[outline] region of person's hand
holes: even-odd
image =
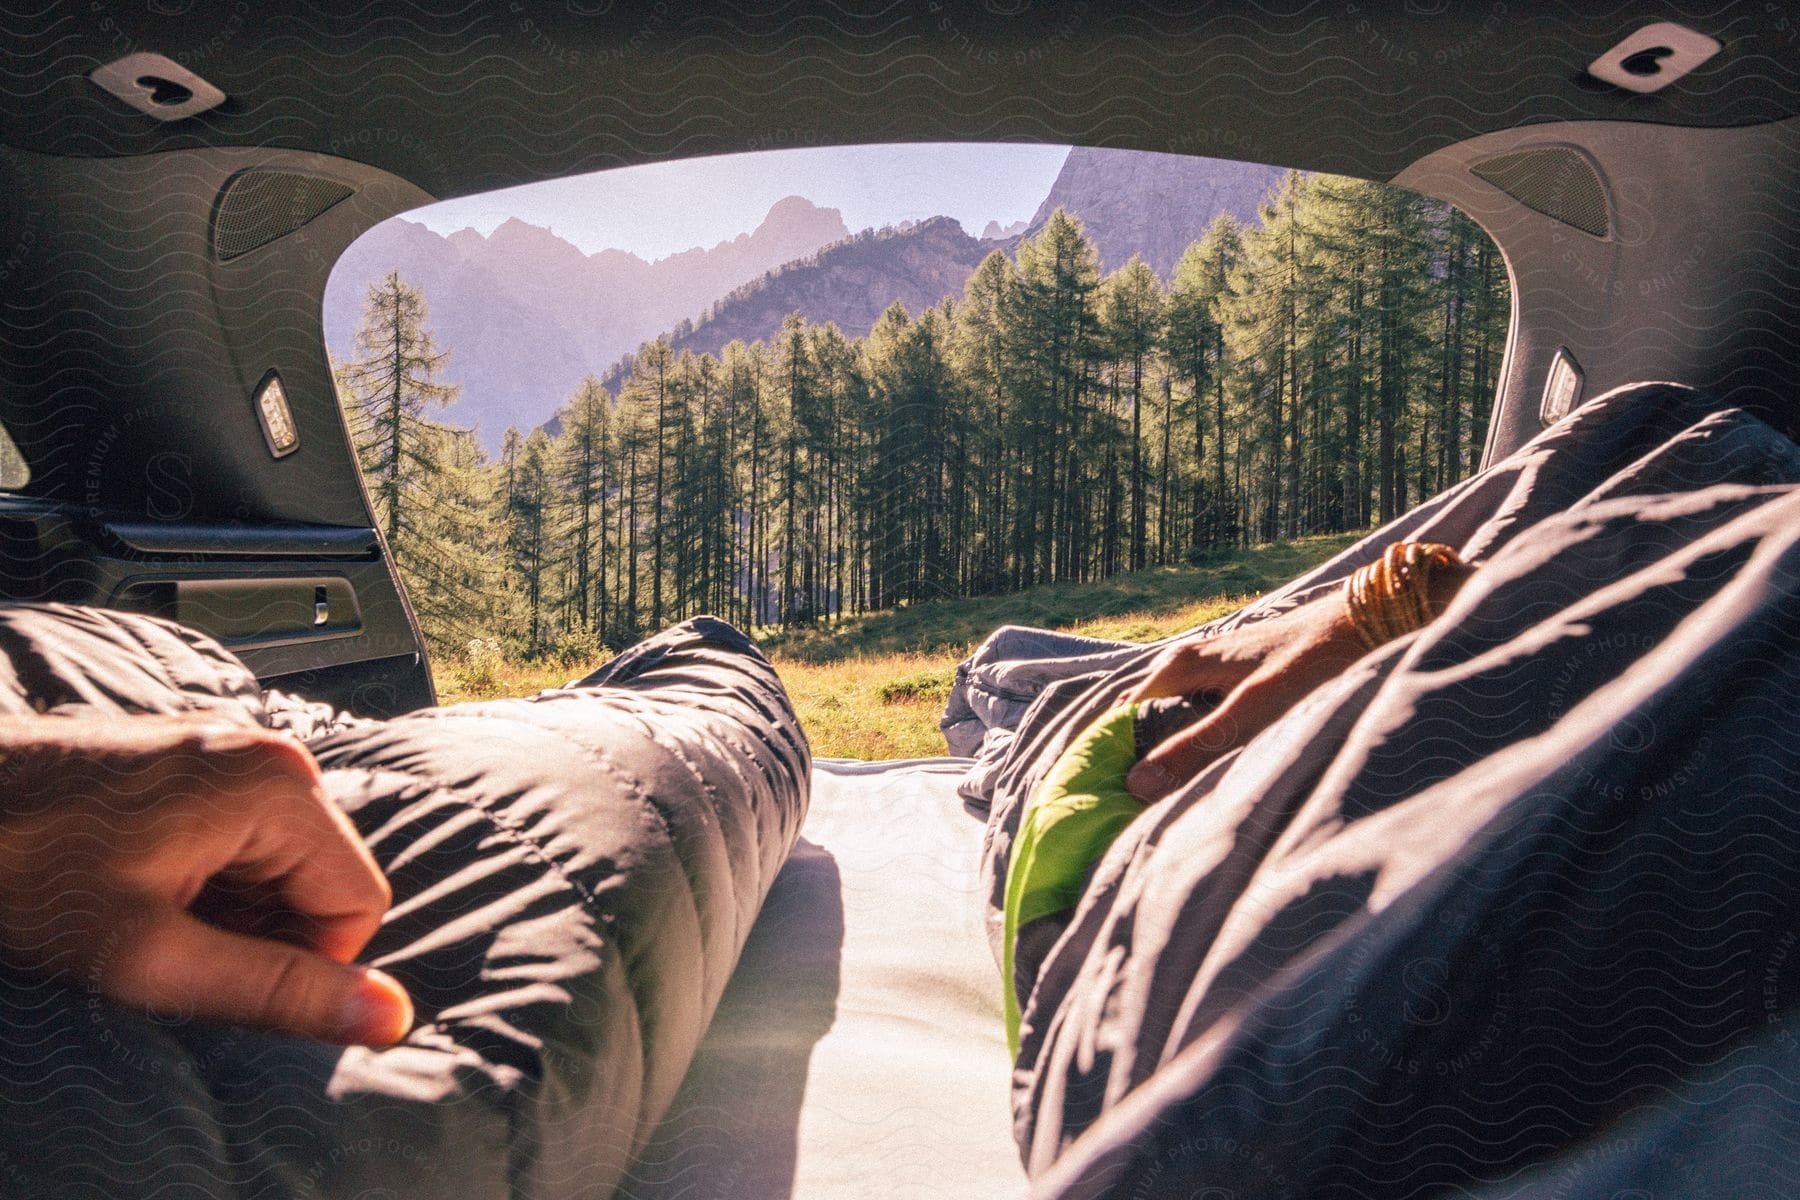
[[[1127,788],[1140,799],[1153,802],[1169,794],[1217,758],[1249,741],[1312,689],[1342,671],[1365,652],[1340,591],[1335,590],[1293,611],[1221,634],[1170,645],[1156,659],[1149,679],[1132,694],[1133,699],[1186,695],[1217,703],[1201,720],[1155,747],[1128,773]]]
[[[1141,800],[1156,801],[1171,793],[1216,759],[1248,742],[1316,687],[1344,671],[1367,651],[1356,631],[1342,589],[1336,588],[1298,609],[1215,636],[1174,644],[1160,654],[1147,681],[1132,694],[1131,699],[1186,695],[1217,704],[1204,718],[1158,745],[1132,769],[1126,787]],[[1437,567],[1430,576],[1427,599],[1430,612],[1443,612],[1476,568],[1460,562]]]
[[[345,816],[324,798],[316,763],[299,743],[267,731],[175,718],[135,716],[0,718],[0,957],[19,969],[61,976],[120,1002],[161,1013],[245,1024],[341,1044],[390,1044],[405,1034],[413,1018],[401,985],[380,971],[349,965],[376,929],[392,898],[388,884]]]

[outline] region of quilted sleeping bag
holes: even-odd
[[[1284,611],[1328,590],[1395,539],[1448,542],[1481,567],[1447,612],[1424,629],[1383,646],[1131,823],[1092,869],[1073,908],[1020,926],[1010,952],[1022,1024],[1014,1094],[1015,1131],[1040,1200],[1167,1196],[1373,1199],[1796,1195],[1800,1125],[1800,952],[1800,447],[1752,416],[1683,387],[1644,384],[1597,398],[1503,461],[1411,512],[1265,601],[1199,632],[1204,635]],[[964,791],[991,804],[985,854],[992,931],[1001,928],[1007,863],[1029,839],[1027,800],[1060,754],[1145,675],[1157,648],[1113,646],[1015,673],[991,650],[970,663],[950,715],[965,721],[1022,700],[1021,676],[1044,682],[1016,727],[989,741]]]
[[[362,957],[403,981],[417,1006],[417,1026],[397,1047],[347,1050],[276,1035],[144,1015],[72,986],[0,972],[0,1195],[76,1197],[608,1197],[668,1106],[704,1032],[767,891],[796,840],[808,804],[809,751],[772,667],[739,632],[709,617],[690,621],[633,648],[582,682],[529,699],[473,703],[368,722],[260,689],[244,666],[208,638],[147,617],[59,606],[0,607],[0,711],[197,712],[286,730],[303,739],[321,763],[329,795],[346,810],[394,886],[394,907]]]

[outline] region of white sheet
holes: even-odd
[[[946,758],[888,763],[824,760],[815,764],[813,799],[800,843],[773,887],[704,1043],[663,1126],[619,1194],[632,1200],[765,1200],[790,1196],[799,1200],[1002,1200],[1023,1195],[1027,1186],[1009,1123],[1010,1061],[1004,1041],[999,978],[986,941],[978,868],[983,822],[955,793],[970,761]]]

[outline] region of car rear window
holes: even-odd
[[[1222,564],[1325,551],[1465,477],[1478,466],[1512,312],[1504,260],[1478,225],[1439,202],[1380,183],[1225,160],[1078,147],[952,145],[778,151],[630,168],[445,202],[378,225],[343,254],[326,293],[325,331],[372,501],[429,640],[451,659],[572,660],[702,611],[792,639],[933,615],[927,633],[954,640],[955,607],[988,601],[1008,621],[1053,625],[1063,588],[1198,595]],[[1112,604],[1085,591],[1074,612]]]

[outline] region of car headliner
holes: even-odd
[[[1412,0],[1372,3],[1106,5],[1094,0],[875,0],[867,3],[694,5],[665,0],[415,0],[388,6],[353,0],[266,6],[246,0],[77,0],[9,14],[0,61],[0,142],[47,154],[106,157],[202,146],[261,146],[325,152],[383,168],[442,198],[595,169],[694,155],[824,144],[928,140],[1012,140],[1066,142],[1247,159],[1387,179],[1430,152],[1485,132],[1539,122],[1593,119],[1710,126],[1756,124],[1800,113],[1800,20],[1777,4],[1574,6],[1530,0]],[[1584,65],[1632,31],[1654,20],[1678,20],[1722,40],[1724,52],[1666,93],[1640,97],[1587,78]],[[127,107],[86,78],[95,67],[138,49],[165,53],[224,90],[229,100],[215,112],[163,125]]]

